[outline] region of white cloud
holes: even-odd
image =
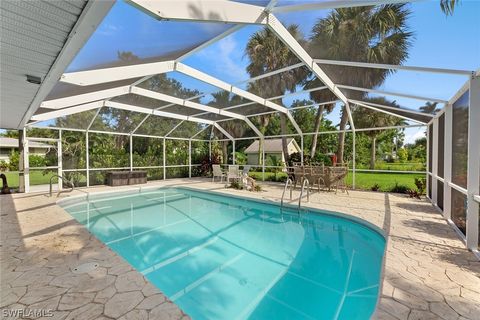
[[[406,132],[405,137],[404,144],[408,144],[416,142],[414,141],[420,138],[425,137],[425,128],[409,128],[411,129],[406,129],[405,134]]]
[[[230,82],[238,82],[249,78],[244,65],[241,60],[243,59],[243,47],[240,47],[238,42],[237,42],[232,35],[221,40],[216,44],[202,51],[201,55],[210,62],[209,64],[213,65],[216,73],[224,77],[220,77]]]
[[[110,24],[105,24],[107,25],[102,25],[101,29],[98,30],[98,33],[102,35],[109,36],[114,34],[121,29],[117,26]]]

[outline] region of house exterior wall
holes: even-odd
[[[247,164],[250,165],[257,165],[259,164],[258,159],[258,153],[249,153],[247,156]]]
[[[288,147],[288,154],[291,155],[291,154],[296,152],[300,152],[295,146],[293,142],[289,144]]]
[[[258,165],[258,153],[251,153],[247,154],[247,164],[252,165]],[[269,156],[274,156],[280,159],[284,164],[285,160],[283,154],[284,153],[278,152],[274,153],[265,153],[265,159],[268,161]]]

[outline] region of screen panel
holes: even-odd
[[[468,155],[468,132],[469,100],[469,91],[466,91],[452,106],[452,120],[453,124],[452,129],[452,182],[466,189],[467,187],[467,177]]]

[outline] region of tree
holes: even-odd
[[[326,111],[328,113],[332,112],[335,106],[335,104],[331,104],[325,105],[326,104],[322,104],[318,106],[318,107],[315,119],[314,131],[314,134],[312,138],[312,141],[310,153],[312,157],[314,157],[316,152],[318,136],[318,134],[323,117],[323,113]],[[311,98],[313,94],[315,93],[311,93]],[[321,99],[315,99],[317,101]]]
[[[447,16],[449,15],[453,15],[454,11],[456,5],[460,3],[460,0],[440,0],[440,5],[441,9]]]
[[[215,107],[222,108],[233,105],[240,104],[243,100],[239,97],[230,95],[230,92],[226,91],[222,91],[211,94],[214,99],[208,104]],[[247,129],[247,127],[244,121],[232,120],[227,120],[229,121],[224,121],[218,124],[233,137],[240,137],[244,135]],[[226,164],[228,161],[228,141],[221,141],[223,159]],[[223,135],[220,131],[216,130],[214,132],[219,136],[223,137]]]
[[[353,121],[361,128],[367,128],[384,127],[398,125],[400,125],[405,121],[398,117],[374,110],[362,108],[361,109],[357,107],[352,112]],[[370,169],[375,169],[376,155],[376,142],[379,135],[384,133],[380,130],[372,130],[364,132],[370,139],[371,143],[370,164]],[[370,98],[368,101],[379,104],[400,108],[395,101],[389,101],[384,98]]]
[[[325,18],[319,20],[313,28],[309,46],[310,54],[315,58],[349,61],[356,61],[372,63],[401,64],[407,59],[412,33],[407,30],[407,22],[410,12],[405,4],[389,4],[378,6],[369,6],[350,8],[343,8],[334,10]],[[381,85],[386,78],[394,70],[387,70],[375,68],[368,68],[326,65],[321,66],[335,84],[348,84],[366,88],[371,88]],[[344,152],[345,132],[339,134],[337,157],[342,162]],[[317,102],[323,102],[319,99],[337,99],[331,93],[325,92],[318,95],[312,95],[311,98]],[[358,91],[343,91],[349,98],[360,99],[366,97],[366,93]],[[343,105],[340,123],[340,130],[345,130],[348,119],[347,113]],[[306,83],[310,87],[323,85],[320,80],[315,79]]]
[[[2,132],[0,132],[0,136],[4,137],[13,138],[18,138],[18,130],[6,130]]]
[[[406,162],[408,159],[408,153],[406,149],[404,148],[402,148],[397,151],[397,155],[401,163],[402,162]]]
[[[430,114],[434,114],[440,110],[441,109],[437,108],[438,102],[426,102],[426,104],[425,105],[420,107],[420,111],[426,113]]]
[[[253,34],[248,41],[245,52],[250,60],[247,70],[251,77],[255,76],[289,66],[299,61],[293,52],[267,27]],[[293,92],[299,84],[303,83],[307,73],[304,68],[297,68],[258,80],[250,84],[249,89],[257,93],[266,98],[283,95],[287,91]],[[290,25],[287,28],[291,35],[300,43],[306,43],[297,25]],[[281,134],[286,134],[287,128],[287,116],[281,112],[280,119]],[[288,150],[286,137],[282,137],[282,147],[284,155],[286,161],[288,161]],[[281,98],[273,101],[278,104],[282,104]],[[266,118],[261,120],[268,120]]]

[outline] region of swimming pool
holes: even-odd
[[[59,202],[62,207],[113,250],[120,255],[194,319],[368,319],[374,310],[377,301],[385,240],[379,232],[364,224],[331,213],[311,210],[298,214],[295,209],[285,209],[281,215],[278,204],[182,188],[159,188],[146,190],[98,195],[90,195],[88,199],[75,199]]]

